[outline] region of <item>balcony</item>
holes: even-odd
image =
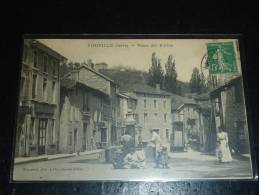
[[[55,106],[44,103],[36,103],[34,109],[35,107],[35,113],[39,113],[52,114],[52,116],[55,112]]]
[[[19,113],[25,114],[29,114],[32,113],[32,107],[28,105],[23,105],[19,106]]]

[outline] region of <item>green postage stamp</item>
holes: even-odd
[[[236,56],[233,42],[223,42],[219,43],[207,43],[208,60],[209,66],[209,70],[211,74],[231,73],[234,73],[238,71],[236,59]]]

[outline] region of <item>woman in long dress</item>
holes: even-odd
[[[217,134],[218,150],[218,158],[220,162],[230,162],[232,161],[232,157],[230,151],[228,141],[228,136],[226,132],[220,127],[219,128],[219,132]]]

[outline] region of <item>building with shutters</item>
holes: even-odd
[[[151,139],[151,135],[150,130],[156,129],[159,134],[164,144],[169,146],[170,136],[172,129],[171,103],[171,93],[161,90],[159,85],[156,85],[157,88],[146,85],[136,85],[134,91],[137,101],[135,113],[137,114],[138,122],[138,129],[135,136],[140,137],[145,143]]]
[[[84,151],[89,151],[114,145],[118,143],[117,120],[116,114],[118,107],[116,106],[117,102],[117,93],[116,95],[117,88],[116,84],[109,78],[96,71],[95,69],[84,65],[76,69],[71,71],[64,76],[61,81],[61,95],[60,104],[61,108],[60,127],[60,132],[61,132],[59,145],[61,153],[70,153]]]
[[[60,87],[59,68],[61,63],[65,63],[67,59],[57,52],[43,44],[39,41],[30,39],[25,39],[24,42],[22,64],[21,72],[20,89],[18,115],[17,120],[16,143],[16,148],[15,152],[16,156],[34,156],[46,154],[52,154],[57,153],[58,149],[59,125],[59,95]]]

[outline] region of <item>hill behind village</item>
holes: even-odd
[[[115,81],[119,86],[121,91],[124,92],[132,91],[134,90],[136,85],[143,85],[147,84],[147,77],[148,73],[147,72],[129,68],[121,67],[116,67],[118,68],[104,69],[98,71]],[[180,81],[177,81],[178,86],[180,86],[182,94],[191,92],[190,91],[189,86],[189,83]]]

